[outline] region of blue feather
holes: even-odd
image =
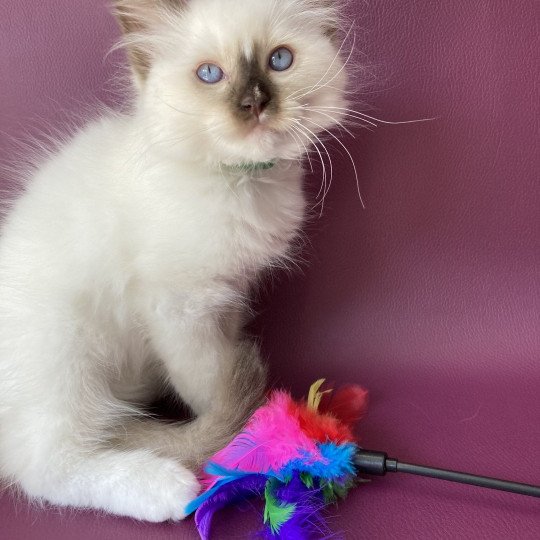
[[[214,462],[208,462],[205,468],[205,472],[209,474],[214,476],[229,477],[233,477],[237,478],[242,477],[248,475],[255,474],[252,472],[248,472],[237,469],[229,469],[222,466]]]
[[[207,500],[220,490],[223,486],[240,478],[254,474],[241,471],[227,469],[213,462],[209,462],[205,468],[205,471],[211,475],[224,477],[217,482],[214,486],[189,503],[185,509],[186,515],[190,515],[192,513]]]
[[[301,457],[290,461],[282,468],[278,471],[272,471],[272,474],[283,481],[287,481],[295,471],[307,473],[314,477],[321,478],[328,480],[336,480],[345,476],[354,475],[355,471],[353,461],[357,446],[351,443],[338,445],[334,443],[322,443],[318,445],[323,460],[314,460],[310,454],[306,454]]]

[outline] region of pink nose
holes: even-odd
[[[262,112],[265,110],[271,99],[265,92],[260,91],[255,95],[251,94],[244,97],[240,104],[241,109],[252,114],[256,117],[259,118]]]

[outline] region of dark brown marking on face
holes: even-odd
[[[239,62],[238,77],[232,86],[229,98],[232,107],[233,113],[237,119],[243,122],[248,122],[259,117],[263,110],[272,115],[277,113],[279,109],[278,92],[278,88],[271,80],[266,70],[266,65],[261,66],[256,49],[252,58],[248,59],[246,56],[242,55]]]

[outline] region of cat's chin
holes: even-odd
[[[255,162],[264,162],[282,159],[291,159],[299,157],[298,147],[294,141],[286,132],[280,131],[264,125],[260,124],[253,129],[244,139],[244,150],[241,154],[246,161]]]

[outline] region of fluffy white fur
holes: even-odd
[[[193,0],[189,2],[124,0],[118,10],[138,24],[124,38],[129,49],[147,54],[149,70],[138,78],[138,93],[132,114],[108,115],[87,126],[40,167],[6,219],[0,239],[0,464],[2,475],[30,496],[62,506],[88,507],[150,521],[184,518],[184,506],[200,489],[191,469],[233,434],[237,423],[255,404],[242,402],[242,384],[262,387],[263,375],[255,349],[241,340],[242,308],[258,272],[286,258],[305,216],[300,160],[310,137],[335,123],[329,116],[310,111],[308,107],[343,106],[345,75],[331,29],[337,17],[335,3],[323,0]],[[295,65],[286,72],[268,74],[279,90],[279,114],[262,116],[258,125],[239,123],[232,113],[226,90],[240,77],[238,56],[259,54],[262,66],[274,48],[287,44],[295,53]],[[153,400],[168,384],[192,409],[199,419],[185,426],[167,425],[145,418],[139,405]],[[211,60],[223,67],[228,78],[217,85],[203,85],[194,74],[198,64]],[[246,172],[235,165],[275,160],[273,169]],[[235,376],[240,361],[243,376]]]

